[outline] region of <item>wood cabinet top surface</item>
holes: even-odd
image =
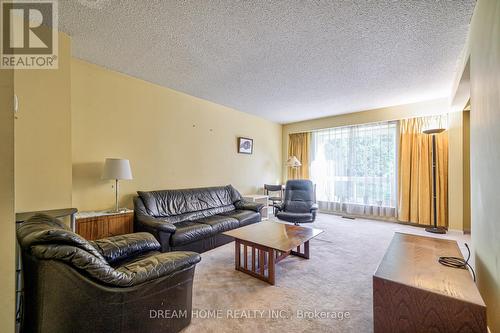
[[[485,307],[484,302],[468,270],[446,267],[438,262],[439,256],[450,256],[463,258],[456,241],[399,233],[395,233],[394,237],[374,276],[374,277],[388,280],[415,288],[422,289]]]
[[[133,214],[134,212],[135,211],[129,209],[125,209],[125,210],[119,212],[109,211],[104,211],[106,210],[100,211],[88,211],[79,212],[75,215],[77,219],[92,218],[104,216],[111,216],[129,214]]]

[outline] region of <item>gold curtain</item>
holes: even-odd
[[[398,219],[401,221],[429,225],[433,224],[434,210],[432,196],[432,136],[421,132],[428,127],[430,121],[429,117],[400,120],[400,139],[398,173],[399,180],[398,184],[399,190]],[[436,166],[437,172],[436,183],[438,226],[448,227],[448,133],[446,131],[436,135]]]
[[[311,133],[297,133],[289,135],[288,152],[288,157],[292,156],[296,156],[301,163],[301,167],[295,168],[288,167],[288,179],[309,179],[309,154]]]

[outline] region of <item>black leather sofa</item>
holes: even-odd
[[[138,196],[134,198],[134,206],[135,214],[134,225],[135,231],[144,231],[153,234],[160,243],[163,252],[185,250],[201,253],[232,241],[232,238],[221,234],[223,232],[261,221],[261,210],[264,205],[242,200],[240,193],[230,185],[225,186],[189,189],[152,191],[146,192],[138,190]]]
[[[139,233],[117,236],[94,241],[87,241],[67,228],[59,221],[43,215],[38,215],[20,225],[17,236],[21,249],[24,281],[24,296],[21,332],[104,332],[178,332],[190,323],[192,307],[192,285],[195,266],[200,260],[199,254],[191,252],[176,252],[164,253],[158,252],[160,245],[154,237],[147,233]],[[167,310],[174,311],[181,316],[172,319],[158,318],[158,311],[162,311],[162,318]]]

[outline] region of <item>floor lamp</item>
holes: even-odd
[[[432,160],[433,182],[433,202],[434,210],[433,226],[425,229],[425,231],[432,233],[441,234],[446,234],[446,229],[437,225],[437,202],[436,179],[436,157],[437,159],[436,152],[436,135],[446,130],[441,128],[434,129],[424,130],[423,133],[427,134],[432,136]]]
[[[290,156],[287,160],[285,164],[285,165],[293,170],[299,169],[298,168],[302,165],[300,161],[298,160],[296,156]]]

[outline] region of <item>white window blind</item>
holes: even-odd
[[[310,176],[312,181],[316,184],[317,201],[321,210],[358,215],[378,216],[391,218],[396,216],[397,196],[397,122],[382,122],[378,123],[334,128],[312,132]]]

